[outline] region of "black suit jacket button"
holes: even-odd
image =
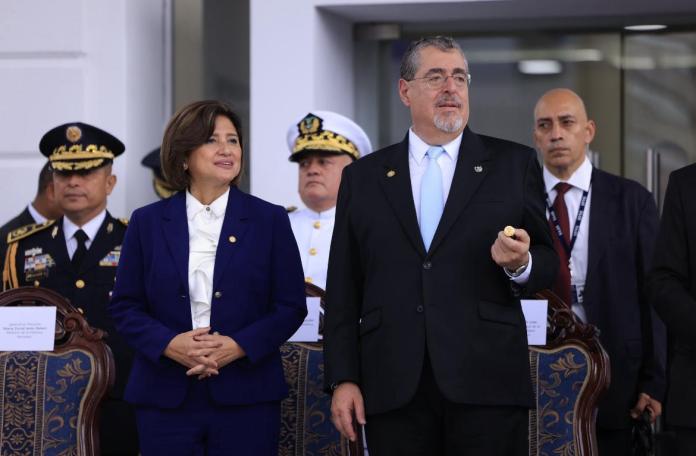
[[[421,305],[419,305],[416,307],[416,311],[419,313],[423,313],[424,309],[425,308]]]
[[[433,264],[429,261],[425,261],[423,264],[423,268],[427,270],[431,269],[432,265]]]

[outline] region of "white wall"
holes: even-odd
[[[0,190],[3,196],[0,206],[0,221],[4,222],[20,211],[34,197],[38,172],[45,160],[38,150],[38,143],[44,132],[62,123],[79,120],[99,126],[120,138],[126,145],[126,152],[116,160],[115,169],[119,182],[109,201],[109,210],[116,216],[128,216],[132,209],[154,199],[148,174],[139,165],[140,159],[161,140],[161,133],[165,117],[164,60],[165,0],[3,0],[0,4],[0,138]]]
[[[278,204],[301,206],[297,191],[297,165],[288,161],[289,152],[285,140],[286,131],[292,123],[313,109],[331,110],[353,117],[352,38],[351,23],[330,13],[325,13],[315,7],[321,2],[310,0],[288,2],[284,0],[251,0],[250,9],[251,48],[250,145],[253,156],[251,163],[251,193]]]

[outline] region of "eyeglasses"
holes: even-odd
[[[455,74],[445,76],[441,74],[434,74],[429,76],[418,78],[414,78],[410,81],[419,80],[423,80],[428,88],[435,90],[438,90],[444,87],[448,78],[452,78],[456,88],[458,89],[462,89],[471,84],[471,73],[457,73]]]

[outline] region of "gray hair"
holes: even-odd
[[[444,36],[434,36],[430,37],[422,38],[412,42],[402,58],[400,68],[400,77],[408,82],[414,78],[420,64],[419,54],[422,49],[429,47],[434,47],[445,52],[455,50],[461,54],[466,64],[468,71],[468,63],[464,54],[460,46],[452,37]]]

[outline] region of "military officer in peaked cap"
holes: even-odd
[[[347,165],[372,151],[370,140],[361,127],[347,117],[328,111],[313,111],[291,125],[287,134],[287,142],[291,153],[289,160],[298,163],[299,179],[298,189],[300,197],[306,208],[297,210],[291,207],[289,216],[294,234],[301,254],[305,280],[322,288],[326,287],[326,276],[331,238],[333,230],[336,201],[343,168]]]
[[[64,214],[60,219],[43,223],[28,225],[9,233],[3,272],[3,289],[25,286],[41,286],[57,291],[83,312],[90,325],[108,331],[107,342],[115,356],[116,366],[116,381],[113,389],[102,405],[100,438],[102,455],[134,455],[138,453],[134,415],[130,405],[121,399],[130,368],[132,352],[116,332],[107,310],[110,293],[113,287],[121,246],[127,226],[127,220],[113,218],[106,209],[107,199],[118,179],[112,173],[112,160],[125,150],[124,144],[110,133],[88,124],[75,122],[55,127],[43,136],[39,145],[41,153],[47,157],[52,168],[55,197]]]
[[[167,198],[174,194],[177,191],[168,186],[164,178],[161,170],[160,147],[157,147],[146,155],[141,161],[141,164],[146,167],[151,169],[153,174],[153,188],[157,196],[161,199]]]

